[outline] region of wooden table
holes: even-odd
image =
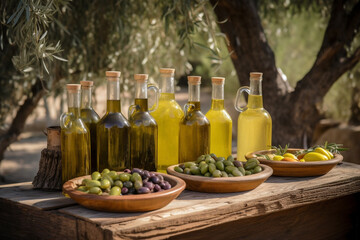
[[[179,197],[167,206],[155,211],[143,213],[108,213],[89,210],[62,196],[61,192],[45,192],[32,189],[30,182],[0,186],[0,239],[113,239],[147,239],[151,238],[158,239],[170,238],[175,239],[350,239],[360,239],[360,165],[342,163],[324,176],[303,178],[277,177],[271,177],[264,183],[254,190],[240,193],[220,194],[211,194],[194,192],[185,190]]]

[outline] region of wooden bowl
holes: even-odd
[[[90,175],[85,176],[72,179],[66,182],[63,186],[63,192],[67,194],[79,204],[90,209],[101,211],[114,212],[142,212],[154,210],[164,207],[179,195],[185,188],[185,183],[182,179],[164,174],[156,173],[163,176],[165,180],[171,184],[172,188],[164,191],[154,193],[114,196],[110,196],[108,195],[104,196],[86,193],[76,190],[77,184],[80,184],[84,178],[91,179]]]
[[[329,160],[324,161],[304,162],[293,162],[277,161],[269,160],[256,156],[256,154],[261,154],[263,155],[273,153],[277,152],[274,149],[270,150],[262,150],[247,154],[246,157],[247,159],[255,157],[263,164],[270,166],[273,170],[273,175],[276,176],[301,177],[318,176],[323,175],[327,173],[335,166],[343,160],[343,156],[340,154],[334,154],[334,158]],[[294,153],[298,151],[304,149],[288,149],[288,153]]]
[[[244,191],[251,190],[255,188],[265,181],[267,178],[271,176],[273,172],[271,168],[265,165],[260,164],[263,170],[262,172],[255,174],[246,176],[234,177],[223,177],[217,178],[189,175],[183,173],[179,173],[174,170],[174,167],[179,165],[174,165],[167,168],[168,174],[173,175],[182,179],[186,182],[186,189],[194,191],[202,192],[215,193],[224,193],[239,192]]]

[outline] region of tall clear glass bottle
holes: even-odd
[[[179,104],[175,101],[174,78],[175,69],[167,68],[161,68],[160,71],[161,76],[159,84],[161,94],[159,100],[158,107],[155,111],[151,113],[158,125],[158,161],[157,170],[160,172],[166,172],[167,167],[174,165],[178,163],[179,141],[179,124],[184,115],[184,114]]]
[[[181,163],[189,161],[194,161],[200,156],[204,154],[208,154],[210,150],[210,123],[206,116],[201,112],[200,103],[200,92],[201,76],[188,76],[188,102],[185,106],[184,112],[185,116],[183,118],[180,123],[179,142],[179,162]]]
[[[235,107],[240,113],[238,119],[237,154],[238,159],[242,161],[246,161],[245,156],[247,153],[259,150],[271,149],[272,127],[272,120],[270,115],[263,107],[262,88],[261,84],[262,80],[262,73],[256,72],[250,72],[250,87],[242,87],[238,90],[235,103]],[[239,106],[240,95],[244,92],[249,94],[247,106],[243,108]]]
[[[147,86],[148,74],[134,74],[135,84],[135,105],[131,105],[129,108],[129,121],[131,126],[130,143],[130,151],[131,167],[140,168],[152,171],[157,171],[158,147],[158,127],[156,122],[149,112],[154,110],[158,103],[157,102],[158,89],[154,86]],[[156,102],[150,110],[148,108],[148,95],[147,97],[148,88],[155,91]]]
[[[90,174],[91,154],[91,149],[90,134],[89,130],[81,119],[80,114],[80,92],[81,84],[66,84],[67,92],[68,112],[63,113],[60,118],[61,134],[62,171],[62,182],[64,183],[73,178]]]
[[[121,112],[120,89],[120,77],[121,73],[117,71],[106,71],[107,83],[107,111],[98,123],[97,126],[97,158],[98,170],[101,171],[106,168],[117,171],[121,171],[130,167],[130,160],[129,156],[130,148],[130,124]]]
[[[81,118],[86,125],[89,130],[90,130],[91,148],[91,172],[97,171],[97,158],[96,129],[96,125],[100,118],[99,116],[92,107],[92,93],[93,81],[80,81],[81,87]]]
[[[225,78],[219,77],[212,77],[212,99],[211,108],[205,115],[208,119],[210,123],[211,127],[210,146],[210,152],[215,154],[218,156],[226,157],[231,155],[232,141],[232,120],[230,116],[224,107],[224,88]]]

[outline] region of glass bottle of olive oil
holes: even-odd
[[[81,176],[90,174],[91,154],[91,149],[90,134],[89,130],[81,119],[80,116],[80,92],[81,84],[66,84],[67,92],[68,112],[63,113],[60,118],[61,134],[61,143],[62,165],[62,182],[64,183],[70,179]]]
[[[99,120],[99,116],[94,110],[91,103],[92,101],[92,93],[93,81],[80,81],[81,87],[81,118],[82,120],[90,131],[91,147],[91,172],[97,171],[97,157],[96,150],[97,152],[96,137],[96,125]]]
[[[158,127],[154,118],[150,115],[148,107],[148,98],[147,96],[148,88],[155,91],[156,102],[150,110],[152,112],[158,103],[157,102],[158,89],[154,86],[147,86],[148,74],[134,74],[135,84],[135,105],[131,105],[129,108],[129,121],[131,126],[130,137],[130,150],[131,168],[140,168],[155,171],[157,170],[158,148]]]
[[[130,148],[130,125],[121,112],[120,91],[120,77],[121,73],[117,71],[106,71],[107,83],[107,109],[105,115],[100,120],[97,125],[97,158],[98,170],[101,171],[106,168],[117,171],[121,171],[130,167],[130,160],[129,156]]]
[[[183,118],[180,123],[179,142],[179,162],[181,163],[189,161],[195,161],[199,156],[204,154],[208,154],[210,150],[210,123],[206,116],[201,112],[200,105],[200,92],[201,76],[188,76],[188,91],[189,95],[188,98],[188,102],[185,106],[184,112],[185,116]]]
[[[175,69],[167,68],[161,68],[160,71],[161,76],[159,84],[160,89],[161,93],[159,100],[158,107],[155,111],[151,113],[158,125],[158,161],[157,170],[160,172],[166,172],[167,167],[174,165],[178,163],[179,133],[179,124],[184,114],[179,104],[175,100],[174,81],[174,77]]]
[[[206,115],[211,125],[210,148],[210,152],[220,156],[226,157],[231,155],[232,141],[232,120],[230,116],[224,107],[224,88],[225,78],[219,77],[212,77],[212,101],[211,108]]]
[[[238,160],[245,161],[245,156],[247,153],[259,150],[271,149],[272,127],[272,120],[270,115],[263,107],[262,88],[261,84],[262,80],[262,73],[256,72],[250,72],[250,87],[243,87],[238,90],[235,103],[235,107],[240,113],[238,119],[237,154]],[[249,94],[247,106],[243,108],[239,106],[240,95],[244,92]]]

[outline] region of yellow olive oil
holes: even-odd
[[[120,100],[107,100],[107,111],[103,118],[98,122],[97,127],[97,157],[98,169],[101,173],[101,171],[106,168],[117,171],[121,171],[125,169],[130,167],[130,161],[129,157],[130,147],[130,124],[126,119],[121,112],[121,105]]]
[[[232,120],[230,116],[224,108],[224,99],[212,99],[211,109],[207,112],[206,116],[210,123],[211,127],[210,148],[210,152],[215,154],[218,156],[228,157],[227,156],[231,155],[232,141]]]
[[[239,89],[236,102],[243,91],[250,93],[249,94],[247,108],[241,108],[236,105],[235,104],[235,108],[240,112],[238,119],[238,123],[237,154],[238,159],[242,161],[246,161],[245,156],[246,154],[254,151],[270,149],[271,148],[272,128],[272,122],[270,114],[263,108],[263,102],[261,85],[262,77],[262,73],[250,73],[250,87],[243,87]]]
[[[181,163],[190,161],[194,161],[201,155],[210,153],[210,124],[208,120],[205,116],[200,109],[200,102],[190,101],[188,103],[190,107],[185,116],[180,123],[179,146],[179,162]]]
[[[68,112],[62,114],[60,118],[61,132],[61,143],[62,165],[62,182],[64,183],[73,178],[90,174],[91,154],[90,134],[89,130],[80,118],[80,84],[67,84],[68,106]]]
[[[136,109],[129,117],[129,121],[131,126],[130,137],[130,151],[131,167],[145,169],[151,171],[156,171],[157,167],[157,159],[158,137],[158,130],[157,123],[148,111],[148,98],[142,99],[135,99],[135,103]]]
[[[167,167],[174,165],[178,163],[179,141],[179,128],[180,122],[184,115],[182,110],[178,103],[175,100],[175,93],[161,93],[159,101],[157,110],[151,113],[155,120],[158,126],[158,159],[157,170],[160,172],[166,172]]]

